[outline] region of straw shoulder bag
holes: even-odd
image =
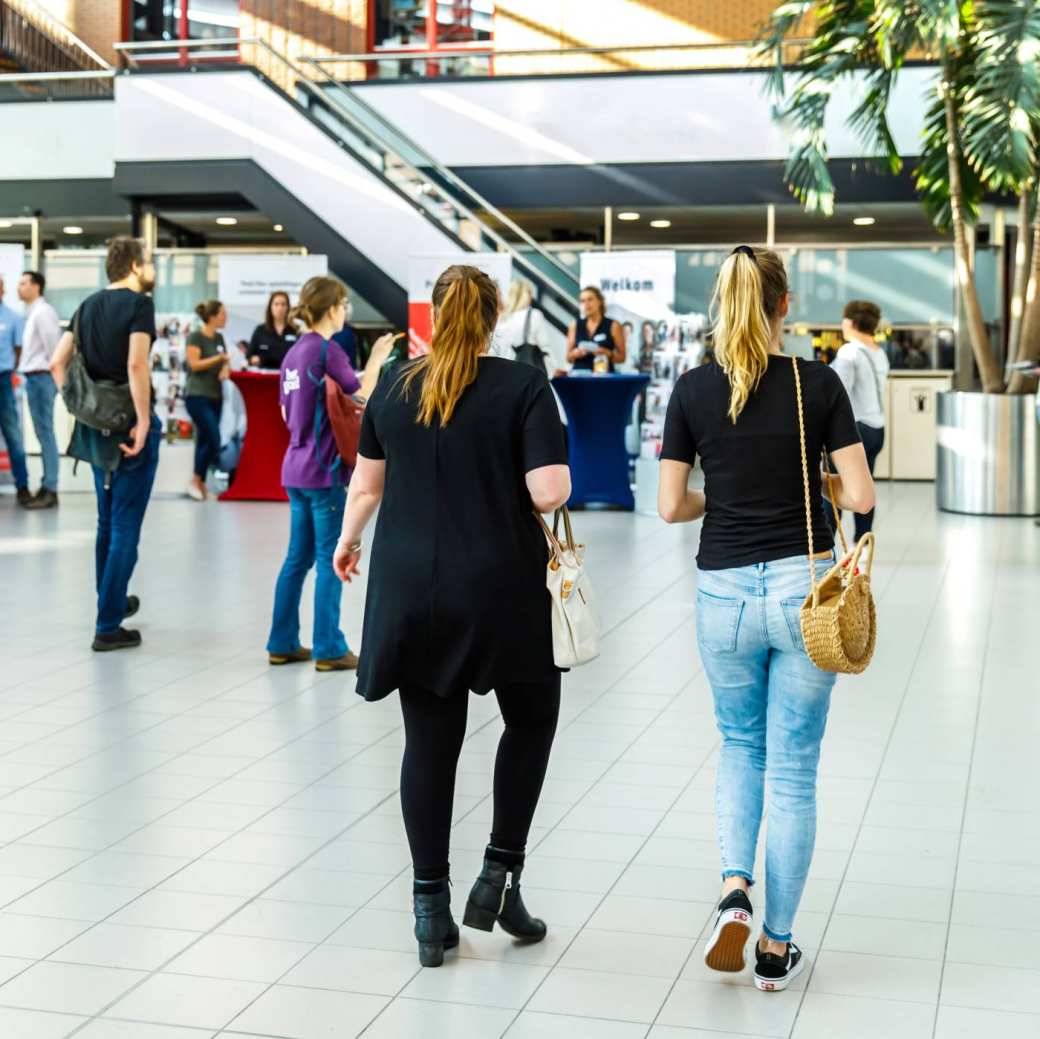
[[[552,530],[540,513],[535,513],[547,541],[549,552],[546,574],[546,583],[550,598],[554,662],[558,668],[571,668],[590,661],[599,655],[600,628],[591,585],[584,566],[584,545],[575,542],[569,511],[565,507],[556,511]],[[559,538],[559,525],[562,516],[565,537]]]
[[[811,499],[805,433],[804,410],[797,357],[792,357],[796,393],[805,502],[811,589],[800,610],[800,625],[807,654],[818,668],[828,672],[857,674],[863,672],[872,660],[876,641],[876,610],[871,591],[870,578],[875,549],[874,534],[867,532],[850,552],[836,504],[833,485],[824,453],[824,472],[842,549],[842,556],[817,584],[814,553]],[[860,563],[868,549],[864,569],[860,572]]]

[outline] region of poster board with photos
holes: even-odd
[[[690,368],[701,363],[704,356],[705,314],[675,312],[676,254],[670,250],[585,253],[581,254],[580,285],[600,288],[607,305],[607,315],[621,323],[626,333],[627,357],[625,368],[647,374],[651,378],[640,407],[639,436],[641,457],[657,458],[660,452],[665,414],[676,380]]]

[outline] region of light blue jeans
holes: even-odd
[[[325,489],[285,488],[290,502],[290,538],[288,550],[276,584],[272,625],[267,646],[268,652],[279,654],[293,652],[301,647],[299,611],[304,581],[311,568],[316,567],[314,602],[313,655],[315,660],[332,660],[343,656],[350,650],[340,626],[341,584],[332,567],[332,560],[342,524],[346,491],[341,484]]]
[[[54,404],[57,393],[57,388],[53,378],[49,372],[33,373],[25,377],[27,400],[35,432],[41,447],[43,469],[42,488],[57,493],[59,474],[59,452],[55,434],[54,415]]]
[[[753,882],[755,854],[764,803],[765,782],[770,792],[766,855],[766,901],[764,933],[774,941],[789,941],[808,872],[815,843],[817,767],[835,675],[818,670],[804,652],[798,612],[810,586],[807,559],[802,556],[761,564],[699,573],[696,611],[699,648],[714,697],[717,724],[723,739],[717,778],[716,807],[723,877],[740,875]],[[833,562],[833,557],[816,562],[821,575]]]

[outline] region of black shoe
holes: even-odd
[[[132,617],[140,610],[140,599],[135,595],[128,595],[127,598],[124,614],[124,620]]]
[[[16,496],[18,505],[28,508],[34,499],[29,490],[28,487],[21,487],[17,489]]]
[[[56,492],[43,488],[23,507],[32,510],[36,510],[49,509],[57,507],[59,502],[58,496]]]
[[[751,931],[753,911],[747,892],[737,889],[724,898],[719,904],[714,928],[706,946],[704,957],[706,965],[711,969],[723,972],[741,972],[745,966],[745,946]]]
[[[760,990],[768,992],[785,990],[804,968],[804,961],[802,952],[793,942],[789,942],[786,955],[782,956],[770,953],[764,953],[756,944],[756,956],[757,964],[754,977],[755,986]]]
[[[524,905],[519,884],[524,862],[509,866],[485,855],[483,868],[470,893],[463,919],[464,925],[488,932],[492,931],[495,923],[513,937],[529,943],[540,942],[547,935],[547,926],[543,921],[532,917]]]
[[[413,891],[413,908],[415,920],[414,933],[419,945],[419,962],[424,967],[439,967],[443,964],[445,950],[456,948],[459,943],[459,930],[451,915],[451,904],[450,885],[447,878],[434,881],[415,881]]]
[[[120,627],[116,632],[108,634],[96,634],[91,648],[96,652],[106,652],[141,646],[142,639],[139,631]]]

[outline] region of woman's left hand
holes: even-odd
[[[341,540],[337,544],[333,558],[333,570],[342,582],[351,583],[353,577],[360,575],[359,565],[362,554],[360,548],[355,548],[350,544]]]

